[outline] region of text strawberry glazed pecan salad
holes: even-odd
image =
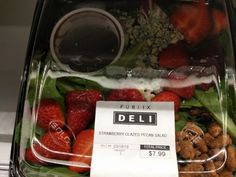
[[[125,1],[115,8],[112,6],[106,10],[120,22],[124,31],[125,43],[124,51],[119,59],[98,72],[93,74],[79,73],[70,73],[59,70],[49,51],[41,51],[32,58],[31,71],[28,83],[26,104],[29,105],[28,118],[25,112],[23,120],[17,126],[16,137],[16,143],[23,145],[20,151],[24,152],[20,166],[29,177],[34,174],[49,173],[59,176],[90,176],[90,168],[92,157],[96,103],[98,101],[160,102],[174,102],[176,138],[176,148],[179,173],[179,177],[233,177],[236,170],[236,149],[234,144],[236,136],[236,113],[234,109],[236,104],[232,96],[234,90],[229,85],[225,77],[226,65],[226,59],[232,56],[230,40],[229,24],[224,3],[220,0],[212,1],[199,0],[195,1],[187,1],[163,0],[157,1],[137,0],[134,8],[124,8],[124,3],[128,7],[130,2]],[[24,126],[32,128],[33,132],[25,134]]]

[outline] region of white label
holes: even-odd
[[[93,153],[90,177],[158,177],[178,177],[178,172],[175,139],[175,126],[174,104],[170,102],[109,102],[101,101],[97,103],[95,125],[95,131]]]

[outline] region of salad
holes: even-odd
[[[174,102],[176,138],[176,148],[179,173],[179,177],[233,177],[236,173],[236,149],[235,145],[236,135],[236,91],[234,86],[236,81],[231,79],[227,71],[234,65],[229,22],[225,2],[220,0],[210,1],[200,0],[196,1],[154,0],[138,0],[134,2],[125,1],[115,2],[100,1],[105,5],[105,10],[116,18],[122,26],[125,36],[125,46],[121,57],[115,62],[94,73],[84,73],[63,71],[53,58],[47,45],[39,43],[33,53],[27,78],[27,89],[25,89],[25,99],[22,104],[22,117],[17,121],[12,158],[16,160],[18,173],[23,176],[64,176],[83,177],[90,176],[90,168],[92,157],[96,103],[98,101],[170,102]]]

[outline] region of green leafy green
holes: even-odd
[[[225,122],[225,119],[223,119],[222,115],[225,110],[228,110],[224,108],[225,106],[225,104],[220,104],[220,101],[217,92],[212,88],[207,91],[197,90],[196,89],[195,95],[197,99],[201,104],[209,110],[217,122],[224,126],[227,126],[228,132],[234,137],[236,137],[236,126],[233,121],[231,117],[227,116],[227,122]]]
[[[227,103],[229,116],[232,117],[233,120],[236,124],[236,91],[234,87],[235,86],[229,86],[228,93]]]
[[[65,93],[66,92],[70,90],[70,89],[75,90],[100,90],[103,94],[104,96],[108,94],[110,90],[110,89],[102,87],[101,85],[94,81],[88,80],[89,79],[84,79],[76,77],[66,77],[58,79],[58,81],[57,86],[59,90]]]
[[[44,172],[42,173],[47,174],[59,177],[59,176],[63,177],[67,176],[65,177],[82,177],[85,175],[79,174],[69,170],[68,168],[64,167],[57,167],[53,168],[41,167],[40,170],[40,172]]]
[[[42,96],[42,98],[52,98],[58,101],[63,105],[64,103],[64,99],[60,93],[58,91],[56,87],[56,79],[53,79],[49,77],[47,77],[45,83],[43,87]]]
[[[43,135],[45,134],[45,130],[44,129],[37,126],[35,130],[35,134],[37,137],[38,138],[39,138]]]
[[[233,49],[230,41],[231,41],[229,32],[226,30],[222,32],[218,38],[218,39],[221,44],[221,45],[224,49],[224,53],[226,54],[225,59],[226,60],[228,60],[224,63],[228,63],[229,66],[231,66],[235,64],[231,62],[233,61],[232,58],[234,58]]]
[[[25,176],[30,177],[42,177],[40,176],[49,177],[83,177],[89,176],[85,174],[81,174],[71,171],[66,167],[49,167],[43,166],[31,165],[25,162],[21,164],[21,168],[23,168],[24,174]]]
[[[188,108],[189,109],[193,107],[202,107],[203,106],[197,99],[193,98],[189,100],[183,100],[181,103],[181,108]]]
[[[76,89],[67,82],[60,79],[57,79],[56,83],[56,87],[57,87],[59,92],[63,95],[64,95],[69,91],[75,90]]]
[[[30,106],[32,106],[35,99],[36,85],[36,79],[31,79],[29,82],[29,89],[27,97],[29,102]]]
[[[63,80],[67,82],[69,84],[74,85],[72,86],[78,90],[80,89],[81,90],[88,89],[103,90],[105,89],[102,86],[96,82],[89,80],[76,77],[64,77],[66,78],[61,78],[61,80]]]
[[[184,112],[179,112],[178,114],[180,118],[177,122],[176,120],[175,127],[176,131],[181,131],[185,126],[188,120],[188,113]]]
[[[61,105],[64,109],[64,99],[63,97],[57,89],[56,84],[56,79],[55,79],[48,77],[44,80],[46,81],[44,83],[43,79],[41,75],[38,79],[38,83],[40,84],[40,88],[43,88],[41,96],[41,99],[44,99],[49,98],[57,100]],[[35,92],[37,91],[38,87],[36,79],[32,79],[30,82],[30,85],[28,95],[28,99],[30,103],[31,107],[32,106],[34,101],[35,101]]]
[[[137,58],[137,56],[142,48],[146,42],[144,41],[140,43],[131,48],[124,53],[116,62],[111,65],[115,66],[119,66],[131,68],[133,67]]]

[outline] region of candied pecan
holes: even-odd
[[[204,139],[207,145],[210,146],[212,145],[210,144],[214,141],[214,137],[212,136],[208,133],[207,132],[204,136]]]
[[[196,142],[195,140],[195,144],[197,148],[200,152],[205,153],[208,151],[208,148],[205,141],[201,138],[199,138]]]
[[[180,172],[179,177],[193,177],[191,175],[193,174],[187,173],[181,173]]]
[[[216,160],[218,161],[214,161],[215,169],[216,169],[218,173],[222,172],[224,168],[224,161]]]
[[[215,156],[213,160],[222,161],[225,159],[225,151],[223,148],[222,150],[218,148],[213,149],[209,150],[209,153],[208,153],[210,157],[211,157]]]
[[[216,123],[212,123],[208,128],[208,132],[214,137],[216,137],[220,135],[222,131],[222,129],[220,125]]]
[[[216,173],[216,169],[214,164],[213,161],[207,161],[205,164],[205,171],[207,171],[211,172],[206,174],[210,177],[218,177],[218,174]]]
[[[234,177],[232,172],[227,170],[223,170],[223,171],[219,173],[219,177]]]
[[[202,154],[199,156],[194,159],[196,160],[203,160],[204,161],[208,159],[208,155],[205,153],[203,154]]]
[[[194,159],[196,151],[193,146],[191,142],[189,141],[181,141],[180,144],[181,151],[180,149],[179,154],[182,158],[187,159]]]
[[[222,134],[217,137],[216,138],[212,143],[213,144],[211,144],[213,148],[221,148],[226,146],[232,144],[232,140],[230,136],[228,134],[224,135]]]
[[[182,167],[181,170],[181,171],[186,172],[197,172],[204,171],[204,168],[201,164],[197,163],[188,163],[188,164]]]
[[[202,114],[200,113],[204,112],[199,108],[192,108],[189,113],[189,114],[193,116],[198,116]]]
[[[227,149],[227,155],[226,164],[229,169],[233,171],[235,171],[236,169],[236,151],[235,147],[231,146],[229,146],[225,149]]]
[[[176,142],[176,151],[177,153],[180,152],[181,148],[180,143],[178,142]]]
[[[193,131],[194,132],[199,136],[205,135],[204,134],[204,133],[201,128],[194,123],[192,122],[188,122],[185,127],[184,129],[188,129]]]
[[[213,149],[214,147],[214,149],[217,148],[221,148],[226,146],[230,144],[232,144],[232,140],[230,136],[228,134],[224,135],[222,134],[215,138],[208,133],[207,132],[204,136],[204,138],[208,146]]]
[[[176,134],[176,141],[181,141],[182,139],[182,131],[177,131]]]
[[[202,155],[202,153],[198,150],[196,150],[195,157],[198,157]]]

